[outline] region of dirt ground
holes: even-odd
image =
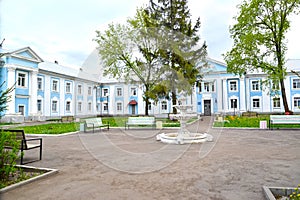
[[[214,136],[214,141],[201,144],[183,145],[170,145],[161,143],[154,138],[160,132],[177,132],[177,129],[159,130],[134,130],[112,129],[108,131],[81,133],[59,136],[43,136],[43,160],[29,164],[31,166],[59,169],[59,173],[50,177],[33,182],[2,194],[1,199],[7,200],[38,199],[44,200],[53,199],[57,200],[102,199],[108,200],[113,199],[128,199],[132,200],[139,199],[196,199],[205,200],[214,199],[227,200],[253,199],[257,200],[264,199],[262,185],[273,186],[285,186],[294,187],[300,183],[300,130],[269,130],[247,129],[240,130],[228,129],[219,129],[211,128],[211,117],[188,126],[190,132],[206,132]],[[32,159],[36,155],[34,151],[26,153],[25,158]]]

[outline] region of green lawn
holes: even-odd
[[[260,115],[256,117],[252,117],[234,116],[226,116],[225,118],[225,122],[216,122],[214,123],[214,127],[234,127],[239,128],[237,127],[254,128],[259,128],[260,126],[260,121],[267,121],[267,125],[268,123],[270,118],[269,115]],[[275,128],[273,129],[280,128],[300,128],[300,125],[286,124],[281,124],[277,125],[271,125]]]

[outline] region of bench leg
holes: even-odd
[[[41,142],[40,149],[40,160],[42,160],[42,144]]]

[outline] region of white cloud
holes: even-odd
[[[0,22],[0,40],[5,39],[4,47],[14,50],[28,46],[32,47],[43,59],[51,61],[58,60],[61,64],[81,65],[85,59],[93,50],[97,46],[93,40],[96,35],[95,30],[104,30],[107,24],[111,22],[123,22],[129,17],[134,16],[137,7],[147,4],[149,0],[131,0],[127,1],[121,0],[45,0],[41,1],[31,0],[22,1],[16,0],[0,0],[1,21]],[[201,38],[207,42],[208,48],[209,56],[215,59],[222,60],[221,54],[229,50],[232,44],[228,31],[229,25],[233,23],[233,18],[237,12],[236,6],[240,3],[240,0],[210,0],[208,1],[188,0],[193,19],[200,17],[201,23],[200,34]],[[296,23],[299,19],[299,15],[296,20],[293,20],[291,31],[287,34],[289,49],[288,54],[288,58],[300,58],[300,54],[297,48],[298,35],[300,34],[300,29]]]

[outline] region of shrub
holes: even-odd
[[[0,178],[1,182],[0,184],[0,188],[4,187],[6,182],[8,182],[10,177],[14,175],[12,174],[16,171],[15,164],[16,166],[16,161],[19,157],[18,155],[19,149],[19,143],[16,139],[16,138],[15,134],[10,133],[0,130]],[[10,149],[4,148],[8,146],[10,147]]]

